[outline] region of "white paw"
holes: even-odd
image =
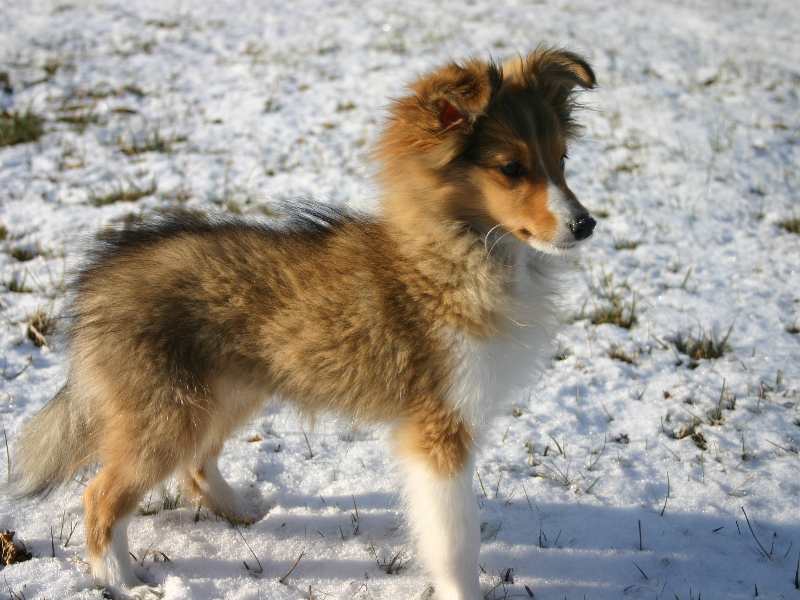
[[[129,589],[128,598],[135,600],[155,600],[163,598],[164,592],[160,586],[140,585]]]

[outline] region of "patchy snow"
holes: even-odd
[[[368,153],[388,101],[413,76],[442,61],[474,54],[502,57],[547,40],[587,54],[602,86],[585,97],[586,137],[570,149],[569,176],[577,195],[602,218],[565,302],[571,318],[558,341],[560,355],[536,386],[517,395],[513,411],[498,418],[478,462],[475,486],[483,524],[482,581],[488,598],[529,597],[525,585],[539,599],[797,598],[794,578],[800,544],[800,237],[777,226],[782,219],[799,216],[800,10],[795,2],[618,3],[615,8],[581,0],[532,4],[473,1],[443,7],[431,2],[137,2],[75,3],[10,0],[0,10],[0,107],[44,115],[46,134],[37,142],[0,148],[0,298],[0,422],[9,436],[56,392],[65,374],[64,342],[55,333],[39,348],[26,335],[26,318],[40,306],[56,315],[64,300],[64,274],[77,263],[85,240],[103,225],[177,203],[196,208],[257,214],[276,201],[306,196],[368,208],[375,202]],[[352,432],[343,424],[326,420],[307,433],[291,411],[261,415],[227,445],[221,470],[269,515],[251,527],[238,529],[186,506],[135,517],[130,528],[132,551],[168,598],[388,599],[425,597],[427,582],[405,538],[397,480],[381,431]],[[0,529],[14,529],[36,558],[2,569],[1,595],[30,598],[101,598],[86,573],[82,524],[68,531],[81,517],[81,484],[74,483],[41,502],[0,500]],[[730,352],[694,363],[676,349],[675,336],[711,335],[720,340],[730,328]],[[635,297],[636,324],[629,329],[591,321],[608,296],[616,296],[626,314]],[[386,574],[373,557],[389,562],[398,551],[407,568]],[[134,202],[112,201],[111,192],[140,190],[144,196]],[[285,585],[278,581],[304,553]],[[145,513],[162,503],[156,490]]]

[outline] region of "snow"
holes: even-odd
[[[324,2],[264,3],[252,1],[65,2],[11,0],[0,7],[0,71],[7,73],[15,93],[0,93],[0,107],[43,114],[47,134],[36,142],[0,148],[0,222],[9,232],[0,245],[0,422],[12,443],[19,426],[54,394],[65,376],[65,348],[58,334],[40,349],[27,338],[25,320],[38,306],[57,313],[64,301],[64,281],[93,232],[118,219],[173,205],[257,214],[275,202],[304,196],[369,209],[376,199],[369,153],[389,98],[401,94],[404,83],[434,64],[467,55],[506,57],[547,40],[586,54],[598,74],[601,88],[583,96],[586,136],[570,149],[569,184],[596,215],[603,215],[563,301],[569,319],[556,343],[562,352],[534,388],[520,391],[489,433],[477,465],[475,489],[483,525],[482,580],[487,598],[528,597],[525,585],[539,599],[794,598],[800,532],[800,237],[776,225],[799,213],[800,42],[795,31],[800,11],[793,1],[665,3],[648,0],[605,6],[585,0],[539,3]],[[131,549],[166,598],[385,599],[425,597],[427,584],[403,526],[398,477],[381,430],[352,432],[346,423],[324,419],[311,431],[291,411],[266,411],[228,443],[220,466],[231,482],[269,515],[241,530],[187,506],[134,517],[130,529]],[[78,481],[40,501],[19,501],[0,495],[0,529],[14,529],[36,558],[2,569],[1,595],[30,598],[101,598],[87,574],[82,524],[65,544],[70,525],[82,517]],[[723,337],[732,325],[729,353],[691,365],[674,347],[677,333]],[[636,306],[637,323],[629,330],[587,319],[611,289]],[[94,203],[111,190],[157,187],[137,202]],[[159,136],[168,150],[128,155],[121,149]],[[406,568],[386,574],[373,557],[389,562],[398,551]],[[674,436],[696,417],[702,438]],[[92,117],[85,129],[60,120],[75,113]],[[34,252],[34,259],[20,263],[10,253],[20,247]],[[632,358],[634,365],[609,357],[613,345]],[[7,288],[15,277],[31,291],[16,294]],[[278,581],[304,553],[285,585]],[[720,405],[721,420],[708,415]]]

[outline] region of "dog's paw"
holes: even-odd
[[[164,591],[160,586],[140,585],[130,589],[128,592],[128,598],[132,600],[158,600],[164,597]]]
[[[264,513],[255,507],[246,505],[245,503],[233,507],[229,506],[222,510],[218,511],[220,515],[234,525],[251,525],[263,519]]]

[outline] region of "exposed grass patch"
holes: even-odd
[[[553,357],[555,361],[563,361],[570,357],[573,354],[569,348],[564,347],[559,349]]]
[[[179,22],[175,20],[149,19],[145,21],[146,25],[154,27],[161,29],[174,29],[179,26]]]
[[[388,575],[395,575],[401,573],[407,566],[409,561],[404,556],[404,552],[402,549],[393,554],[391,553],[383,553],[379,554],[373,543],[369,544],[368,551],[374,559],[379,569]]]
[[[7,239],[8,235],[8,230],[4,224],[0,223],[0,241],[4,241]]]
[[[37,140],[44,134],[44,119],[28,110],[24,112],[0,112],[0,147],[32,142]]]
[[[607,209],[597,208],[599,209],[594,209],[590,212],[594,217],[602,219],[606,219],[610,217],[610,213]]]
[[[637,365],[637,357],[627,353],[621,346],[617,345],[613,345],[609,348],[608,355],[612,359],[632,365]]]
[[[725,421],[723,410],[734,411],[736,406],[736,395],[727,388],[725,381],[723,381],[722,387],[718,401],[717,406],[709,410],[706,414],[709,425],[716,426],[721,426]]]
[[[32,555],[27,549],[24,543],[20,540],[14,541],[15,532],[7,530],[0,532],[0,564],[6,566],[32,559]]]
[[[630,301],[626,300],[626,295],[630,292],[630,288],[626,283],[616,284],[611,273],[603,273],[599,281],[588,283],[593,295],[602,301],[601,305],[596,305],[592,311],[587,313],[585,304],[581,309],[579,313],[575,316],[575,320],[590,319],[591,323],[596,325],[607,324],[612,324],[629,330],[637,321],[637,304],[636,295],[633,294]]]
[[[45,75],[45,79],[49,81],[51,79],[62,69],[65,65],[64,61],[59,58],[55,57],[51,57],[47,59],[42,67]]]
[[[7,281],[3,282],[3,284],[8,291],[14,293],[31,293],[33,290],[26,284],[27,276],[27,272],[14,272]]]
[[[39,254],[30,248],[22,246],[17,247],[13,248],[8,252],[14,259],[20,262],[26,262],[31,260]]]
[[[150,152],[167,153],[171,152],[175,144],[186,141],[186,137],[177,135],[165,136],[157,129],[138,136],[134,135],[119,138],[118,142],[121,152],[127,156],[134,156]]]
[[[596,308],[589,317],[593,325],[612,324],[625,329],[630,329],[637,323],[636,308],[636,299],[635,294],[630,302],[626,302],[620,297],[614,297],[607,305]]]
[[[167,192],[160,193],[161,199],[169,203],[184,204],[192,198],[193,192],[189,186],[185,185],[181,185]]]
[[[49,310],[40,307],[26,319],[26,336],[33,342],[36,347],[48,346],[47,337],[55,331],[56,320]]]
[[[800,235],[800,217],[792,217],[780,221],[777,223],[779,227],[790,233]]]
[[[60,113],[56,120],[61,123],[69,125],[75,128],[78,132],[82,132],[90,125],[100,122],[100,117],[94,110],[94,105],[67,105],[62,108]]]
[[[149,495],[144,506],[140,506],[139,510],[139,514],[145,516],[153,515],[163,511],[175,510],[179,507],[181,499],[181,494],[180,490],[173,492],[166,488],[162,488],[161,502],[152,503],[152,495]]]
[[[96,207],[100,207],[121,202],[135,202],[144,197],[154,194],[157,190],[157,186],[154,180],[146,186],[142,187],[130,182],[126,185],[120,184],[108,193],[98,193],[92,192],[90,196],[90,202]]]
[[[669,432],[670,436],[677,440],[681,440],[689,437],[695,445],[701,450],[707,450],[708,445],[705,436],[698,428],[701,424],[700,420],[694,417],[691,422],[682,426],[678,429]]]
[[[13,93],[13,87],[11,81],[10,75],[4,71],[0,71],[0,89],[7,94]]]
[[[722,338],[717,338],[713,332],[701,330],[696,334],[686,334],[680,333],[675,336],[672,341],[678,351],[690,358],[689,368],[697,368],[699,360],[708,359],[718,359],[731,349],[728,341],[733,329],[733,324]]]
[[[613,246],[615,250],[621,251],[622,250],[634,250],[639,246],[641,242],[637,240],[625,239],[616,239]]]

